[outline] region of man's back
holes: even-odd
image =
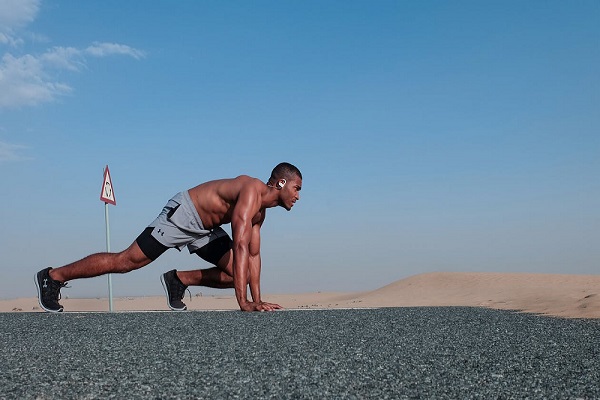
[[[261,197],[261,193],[267,188],[266,184],[257,179],[246,175],[242,175],[235,178],[229,179],[223,179],[206,182],[188,190],[191,199],[194,204],[203,223],[205,229],[211,229],[217,226],[230,223],[232,217],[232,213],[238,201],[241,191],[250,192],[250,195]],[[261,213],[262,207],[255,217],[259,217]]]

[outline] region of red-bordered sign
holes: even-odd
[[[104,171],[104,176],[102,188],[100,198],[101,201],[112,204],[112,205],[116,205],[116,201],[115,197],[114,190],[111,179],[109,169],[107,165]]]

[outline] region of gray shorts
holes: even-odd
[[[212,241],[219,238],[229,236],[220,226],[206,231],[187,190],[177,194],[167,202],[159,215],[147,228],[152,228],[151,236],[166,247],[171,248],[176,247],[179,251],[185,245],[191,253],[195,252]]]

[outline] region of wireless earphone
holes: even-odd
[[[286,180],[284,179],[282,179],[277,182],[277,187],[278,189],[282,189],[285,185],[286,184]]]

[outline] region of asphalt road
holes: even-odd
[[[79,399],[102,398],[132,399],[141,398],[307,399],[326,398],[421,399],[426,398],[473,399],[600,399],[600,320],[571,320],[476,308],[439,308],[398,308],[371,310],[322,310],[263,313],[220,312],[68,313],[0,313],[0,399]]]

